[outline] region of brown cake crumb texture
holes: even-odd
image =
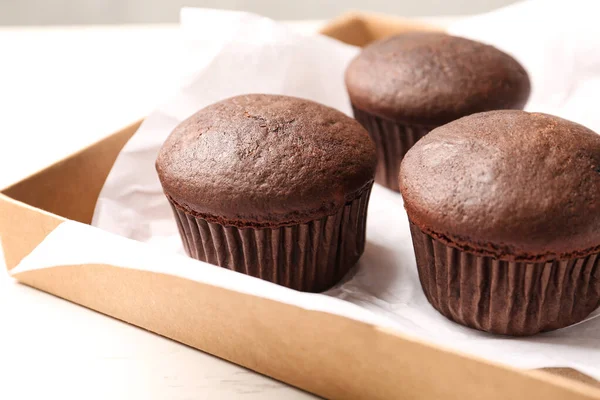
[[[581,125],[550,115],[517,111],[495,111],[472,115],[435,129],[417,143],[406,155],[401,166],[399,184],[410,220],[424,232],[443,243],[470,253],[493,257],[503,260],[536,262],[577,258],[600,252],[600,136]]]
[[[176,206],[191,215],[222,225],[258,228],[288,226],[306,222],[334,214],[343,207],[357,198],[372,185],[376,162],[375,147],[364,128],[355,120],[332,108],[307,100],[285,96],[251,94],[230,98],[204,108],[179,125],[166,141],[159,153],[156,166],[165,193]]]
[[[379,117],[403,123],[430,126],[438,126],[464,116],[483,111],[506,109],[522,109],[530,95],[530,82],[526,71],[513,57],[491,46],[467,39],[436,32],[410,32],[378,41],[368,46],[354,59],[346,70],[345,81],[352,103],[355,107]]]

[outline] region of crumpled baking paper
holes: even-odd
[[[285,94],[312,99],[350,114],[349,102],[343,82],[344,68],[359,49],[319,36],[302,36],[271,20],[247,13],[194,9],[183,9],[182,26],[192,68],[195,72],[176,95],[152,113],[121,153],[103,189],[96,208],[93,225],[107,231],[149,244],[154,252],[183,252],[176,225],[155,173],[154,162],[160,145],[178,123],[202,107],[232,95],[255,92]],[[384,325],[431,342],[521,368],[570,367],[600,379],[600,319],[598,310],[582,323],[563,329],[526,338],[500,337],[463,327],[444,318],[428,304],[419,284],[406,215],[400,195],[377,185],[373,191],[369,211],[366,250],[358,265],[340,285],[321,295],[308,295],[183,258],[170,271],[215,284],[231,287],[287,302]],[[574,120],[600,131],[600,50],[600,25],[595,21],[593,2],[535,0],[464,20],[451,27],[450,32],[493,44],[513,55],[523,63],[533,79],[533,93],[527,109],[552,113]],[[35,268],[36,262],[65,264],[64,256],[42,244],[18,269]],[[96,254],[104,264],[118,257],[122,266],[141,261],[127,258],[124,251]],[[73,223],[67,223],[51,235],[57,243],[63,231],[79,231],[83,237],[85,229]],[[93,249],[83,249],[79,257],[92,261]],[[168,264],[153,263],[154,267],[169,274]],[[95,243],[112,241],[97,231]],[[147,257],[147,265],[159,257]]]

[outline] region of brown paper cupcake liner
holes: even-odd
[[[446,245],[423,232],[411,222],[411,232],[420,280],[425,294],[431,305],[446,317],[460,324],[480,330],[500,334],[524,336],[565,327],[583,320],[600,305],[600,254],[593,254],[586,257],[535,263],[503,261],[491,257],[475,255]]]
[[[376,145],[378,161],[375,180],[378,183],[395,191],[399,192],[398,180],[401,161],[408,150],[421,138],[434,128],[433,126],[428,126],[405,124],[379,117],[361,110],[353,106],[353,113],[356,120],[362,124],[369,133]]]
[[[301,291],[320,292],[330,288],[344,276],[358,260],[364,251],[367,210],[371,186],[357,198],[347,204],[335,214],[301,224],[276,228],[240,228],[213,223],[184,212],[171,203],[186,252],[193,258],[213,264]]]

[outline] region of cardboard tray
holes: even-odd
[[[600,399],[600,385],[592,379],[573,370],[563,369],[528,371],[515,369],[429,344],[385,329],[342,317],[301,308],[168,275],[111,266],[86,264],[23,272],[15,276],[20,282],[212,354],[313,393],[329,398],[390,399],[394,398],[447,399]],[[89,224],[102,186],[119,152],[142,122],[137,122],[27,178],[3,190],[0,196],[0,235],[9,272],[51,232],[66,219]],[[328,23],[322,33],[350,44],[362,46],[375,39],[408,30],[439,29],[403,19],[370,14],[350,13]]]

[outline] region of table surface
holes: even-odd
[[[0,28],[0,111],[0,187],[5,187],[142,117],[175,90],[184,69],[179,60],[181,52],[177,27],[170,25],[138,26],[43,28]],[[306,399],[314,396],[191,348],[44,293],[16,283],[4,273],[0,264],[0,399],[22,399],[45,398],[78,399],[238,399]],[[316,32],[323,23],[318,21],[288,22],[292,28],[305,33]]]

